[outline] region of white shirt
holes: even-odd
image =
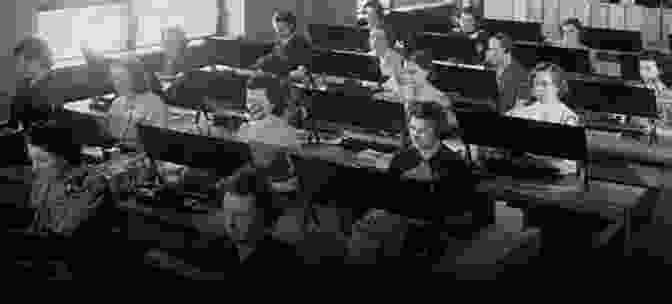
[[[518,107],[511,110],[506,114],[509,116],[527,119],[574,126],[579,125],[579,119],[577,115],[562,102],[556,102],[546,103],[536,102],[533,104],[528,106]],[[545,161],[560,171],[560,173],[566,175],[576,173],[578,168],[576,161],[540,156],[536,156],[534,157]]]
[[[395,90],[398,88],[398,81],[397,81],[400,76],[402,69],[403,58],[399,53],[392,49],[388,48],[383,55],[378,57],[380,62],[379,63],[379,67],[382,75],[390,77],[383,86],[388,89]]]
[[[113,137],[126,142],[133,142],[137,141],[137,129],[136,125],[139,123],[148,124],[164,128],[167,128],[168,114],[168,108],[161,98],[153,93],[149,92],[141,95],[137,95],[133,101],[129,101],[126,96],[122,96],[113,102],[108,113],[108,129]]]
[[[282,119],[274,115],[269,114],[266,118],[259,120],[251,121],[244,124],[240,127],[237,134],[240,139],[247,141],[258,142],[276,146],[292,148],[296,148],[300,147],[300,143],[298,135],[298,131]]]

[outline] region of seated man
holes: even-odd
[[[432,202],[427,208],[436,208],[443,214],[438,214],[435,224],[452,226],[451,232],[459,238],[466,237],[491,222],[488,205],[474,199],[475,180],[469,168],[459,155],[442,144],[440,131],[445,123],[445,113],[441,106],[435,103],[420,102],[412,104],[409,114],[408,126],[412,145],[395,155],[390,165],[389,174],[403,178],[426,181],[431,185],[430,198],[457,198],[452,200]],[[390,214],[382,210],[373,210],[363,220],[357,223],[349,244],[349,254],[355,263],[376,263],[376,252],[381,243],[386,256],[398,256],[404,244],[408,225],[411,221],[403,216]]]
[[[297,105],[293,104],[288,94],[283,98],[274,98],[273,93],[277,93],[280,90],[290,90],[288,83],[288,77],[299,79],[304,79],[312,61],[312,47],[309,41],[304,37],[296,32],[297,28],[296,19],[295,15],[287,11],[278,11],[273,16],[273,26],[277,35],[277,39],[272,52],[258,59],[252,68],[258,71],[250,80],[250,87],[262,87],[267,89],[268,98],[273,102],[281,103],[286,111],[279,116],[289,115],[290,116],[296,113]],[[274,74],[270,77],[267,73]]]
[[[272,206],[272,194],[268,178],[260,171],[252,167],[243,167],[223,183],[219,190],[221,197],[221,210],[214,215],[214,221],[222,221],[229,240],[217,239],[208,241],[206,246],[196,252],[190,252],[196,255],[194,259],[200,261],[204,270],[211,273],[216,272],[221,274],[206,277],[206,279],[221,279],[241,273],[275,273],[283,275],[295,270],[303,264],[302,259],[297,255],[296,250],[289,245],[270,237],[266,230],[277,218]],[[284,270],[288,272],[278,272]]]

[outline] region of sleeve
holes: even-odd
[[[404,152],[397,152],[393,157],[390,163],[390,165],[388,169],[388,174],[391,176],[396,177],[400,177],[403,173],[405,171],[403,166],[404,160]]]

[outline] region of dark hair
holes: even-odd
[[[71,128],[62,125],[58,123],[51,123],[46,125],[31,129],[29,136],[29,140],[30,144],[39,147],[48,152],[66,161],[68,165],[74,166],[82,164],[82,145],[78,144],[72,142],[73,133]]]
[[[513,47],[513,41],[511,37],[507,34],[500,32],[490,37],[499,41],[500,42],[500,46],[509,54]]]
[[[24,56],[26,60],[39,60],[44,68],[50,69],[54,65],[53,58],[53,53],[45,40],[33,36],[22,39],[13,50],[13,56]]]
[[[273,205],[273,194],[269,176],[263,172],[265,171],[249,165],[241,167],[230,176],[220,183],[218,189],[218,197],[221,202],[227,193],[233,193],[239,195],[254,197],[254,208],[259,211],[264,215],[264,224],[268,226],[273,224],[279,215]]]
[[[273,16],[273,21],[276,22],[283,22],[288,24],[291,28],[291,29],[293,33],[296,29],[297,21],[296,17],[292,12],[282,10],[284,11],[276,11]]]
[[[572,18],[574,17],[566,19],[560,24],[560,31],[562,34],[562,27],[567,25],[571,25],[575,27],[578,31],[579,42],[584,40],[583,31],[583,26],[581,22],[578,18]]]
[[[371,8],[375,10],[376,15],[380,18],[384,17],[384,8],[380,1],[376,0],[368,0],[362,7],[362,9]]]
[[[131,56],[126,58],[113,60],[110,63],[110,67],[114,66],[118,66],[122,67],[128,71],[130,75],[131,85],[131,89],[134,93],[138,94],[142,94],[148,92],[152,90],[151,81],[150,83],[151,77],[147,71],[143,62],[136,58]]]
[[[574,26],[577,30],[581,31],[583,27],[581,21],[577,18],[568,18],[563,21],[560,26],[562,27],[563,26],[570,25]]]
[[[434,125],[435,135],[440,139],[444,138],[459,127],[456,125],[449,125],[446,113],[446,109],[436,102],[410,101],[408,108],[408,121],[412,118],[427,120],[432,121]]]
[[[553,63],[546,62],[542,62],[538,64],[531,70],[529,75],[530,87],[532,89],[535,87],[533,82],[537,74],[541,72],[549,72],[551,76],[553,83],[557,86],[559,90],[558,94],[560,99],[563,99],[569,93],[569,89],[568,82],[566,78],[564,70],[559,66]]]

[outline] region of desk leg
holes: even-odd
[[[629,257],[632,255],[631,239],[632,235],[632,212],[630,208],[626,208],[624,212],[624,244],[623,242],[624,248],[624,256]]]
[[[651,223],[648,228],[638,234],[638,244],[648,251],[648,257],[672,258],[672,250],[668,249],[669,237],[672,233],[672,168],[662,168],[660,178],[660,191],[651,212]]]

